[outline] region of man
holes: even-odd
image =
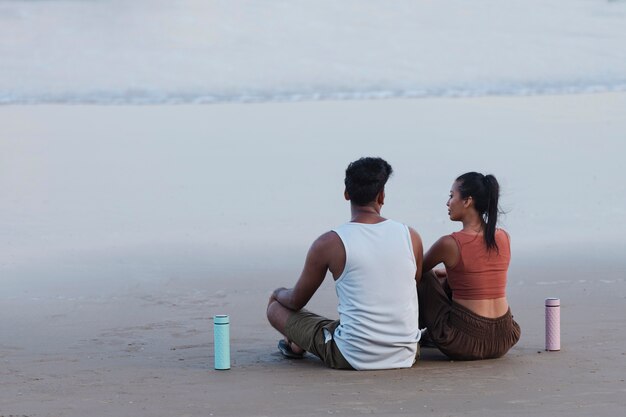
[[[319,237],[310,248],[300,277],[293,289],[279,288],[271,294],[267,310],[268,321],[286,338],[279,342],[279,349],[286,357],[299,358],[307,351],[317,356],[330,368],[359,370],[405,368],[413,366],[419,348],[418,307],[416,283],[421,277],[423,250],[421,239],[416,231],[400,223],[383,218],[380,214],[385,198],[385,185],[392,172],[391,166],[381,158],[362,158],[349,165],[346,171],[344,197],[351,205],[351,221]],[[303,309],[324,280],[328,270],[334,277],[338,299],[339,320],[332,321]]]

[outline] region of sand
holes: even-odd
[[[626,297],[623,220],[626,209],[621,157],[624,153],[626,93],[551,97],[483,98],[132,107],[116,106],[0,106],[0,280],[0,416],[202,416],[391,415],[619,415],[626,405]],[[446,221],[444,204],[453,176],[470,169],[494,172],[503,184],[504,225],[513,235],[513,260],[509,276],[508,298],[524,335],[504,359],[453,363],[433,349],[423,349],[423,359],[411,369],[357,373],[325,369],[314,357],[295,362],[281,358],[276,349],[277,333],[265,322],[264,309],[270,290],[294,283],[311,240],[346,219],[349,209],[341,198],[343,171],[348,161],[367,153],[386,157],[397,171],[389,185],[384,214],[415,226],[427,245],[456,226]],[[230,314],[232,370],[213,370],[212,315]],[[544,352],[543,300],[552,295],[562,299],[562,351]],[[310,303],[313,310],[335,318],[335,293],[329,279]]]

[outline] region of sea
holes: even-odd
[[[326,100],[413,97],[447,97],[554,94],[620,91],[626,90],[626,0],[478,0],[470,2],[463,0],[345,0],[341,1],[269,0],[0,0],[0,104],[80,103],[103,104],[157,104]]]

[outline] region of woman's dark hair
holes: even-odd
[[[495,238],[495,234],[498,214],[499,186],[498,182],[493,175],[485,175],[475,172],[469,172],[460,176],[456,179],[461,197],[464,199],[472,197],[476,209],[481,217],[484,229],[484,239],[488,250],[498,249]]]
[[[368,204],[375,200],[376,196],[383,190],[388,179],[393,172],[392,168],[386,161],[381,158],[375,157],[363,157],[349,164],[346,170],[345,181],[345,187],[351,201],[356,205],[363,206]]]

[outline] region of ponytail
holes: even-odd
[[[495,237],[498,213],[499,187],[497,179],[492,174],[486,175],[475,172],[469,172],[458,177],[456,181],[459,182],[459,190],[462,198],[473,198],[475,208],[478,212],[482,220],[485,245],[489,251],[494,249],[498,252],[498,246]]]
[[[499,185],[495,177],[489,174],[484,177],[484,181],[487,191],[487,207],[485,213],[482,215],[485,226],[484,236],[486,245],[489,250],[496,249],[498,252],[498,247],[495,238],[495,234],[497,222],[498,212],[499,189]]]

